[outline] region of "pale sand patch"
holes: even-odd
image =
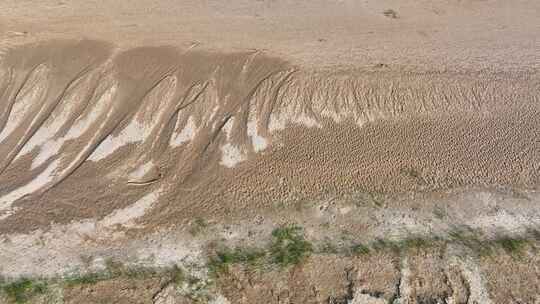
[[[111,214],[107,216],[98,222],[98,227],[109,227],[117,225],[121,225],[128,228],[132,228],[136,226],[134,222],[137,218],[141,217],[157,202],[159,195],[159,191],[155,191],[146,195],[133,204],[124,209],[116,210]]]
[[[221,152],[222,150],[222,155],[220,163],[222,165],[229,168],[233,168],[235,166],[239,163],[246,160],[247,159],[247,155],[238,147],[230,143],[228,143],[220,147]]]
[[[10,208],[13,203],[19,199],[25,196],[33,193],[39,190],[45,186],[52,181],[56,174],[55,174],[59,164],[59,160],[54,160],[56,161],[51,162],[48,167],[27,184],[11,192],[0,198],[0,212]]]
[[[266,139],[258,134],[258,129],[257,120],[252,120],[254,121],[249,121],[247,124],[247,133],[249,137],[251,137],[253,148],[255,152],[259,152],[264,150],[268,147],[268,143]]]
[[[151,171],[151,169],[155,167],[155,164],[151,161],[148,162],[142,165],[137,168],[129,175],[130,179],[135,179],[135,180],[144,178],[144,177],[147,173]]]
[[[174,133],[172,139],[171,137],[170,145],[174,147],[177,147],[194,139],[195,136],[198,130],[194,120],[193,116],[189,116],[185,125],[183,129],[179,133],[175,134]]]
[[[411,271],[409,265],[408,257],[406,256],[402,259],[401,264],[401,279],[399,288],[400,294],[400,303],[408,304],[411,297],[413,287],[411,285]]]
[[[347,304],[387,304],[386,300],[382,298],[376,298],[368,294],[362,293],[362,290],[357,290],[354,295],[354,298]]]
[[[209,304],[230,304],[229,300],[222,295],[218,295],[218,296],[210,301]]]
[[[157,200],[159,195],[159,189],[146,195],[132,205],[112,213],[100,221],[90,220],[77,221],[66,225],[53,225],[47,232],[40,229],[27,234],[13,234],[0,236],[0,266],[1,274],[16,277],[26,275],[49,277],[78,271],[86,267],[81,259],[83,253],[92,257],[92,270],[103,269],[105,261],[103,254],[112,255],[118,254],[126,265],[133,264],[139,264],[154,267],[163,267],[175,264],[204,265],[202,258],[202,253],[199,243],[184,237],[183,234],[169,234],[157,233],[149,235],[143,239],[127,240],[123,232],[117,230],[118,225],[128,228],[136,227],[135,220],[145,214]],[[203,271],[197,275],[206,275]],[[105,253],[102,248],[108,248]],[[24,251],[24,255],[19,254]]]
[[[126,265],[142,265],[152,267],[163,267],[175,264],[182,265],[204,265],[200,244],[181,235],[171,235],[165,236],[160,233],[149,235],[143,239],[133,240],[126,239],[124,235],[113,229],[101,229],[95,221],[87,220],[64,225],[54,225],[48,231],[37,230],[28,234],[16,234],[0,236],[0,267],[2,276],[17,277],[23,276],[52,277],[72,273],[76,273],[82,270],[98,271],[104,269],[107,256],[120,260]],[[81,257],[82,255],[91,256],[92,264],[87,266]],[[20,252],[26,252],[22,256]]]
[[[85,86],[84,79],[82,82],[72,87],[66,95],[64,100],[58,104],[51,114],[43,124],[24,146],[15,158],[15,161],[21,157],[31,152],[38,147],[38,154],[32,159],[31,168],[33,170],[46,162],[53,157],[57,155],[65,142],[76,138],[80,130],[65,136],[59,136],[57,135],[66,125],[73,114],[77,112],[77,108],[81,106],[85,98],[85,94],[81,94],[80,88]],[[88,115],[98,115],[104,108],[103,106],[95,111]],[[105,98],[113,98],[111,95]],[[97,117],[93,117],[92,119],[97,119]]]
[[[279,131],[285,130],[289,124],[295,124],[304,126],[309,128],[313,128],[315,127],[320,128],[323,126],[314,118],[309,116],[303,112],[299,114],[295,115],[295,110],[290,108],[285,108],[283,112],[274,114],[271,115],[268,128],[270,132]]]
[[[523,233],[527,231],[528,227],[522,224],[527,223],[531,226],[540,226],[540,217],[527,217],[521,214],[512,214],[505,210],[498,210],[495,214],[491,215],[482,215],[475,218],[467,222],[467,225],[473,228],[492,231],[503,230],[517,234]]]
[[[70,129],[66,136],[66,140],[78,138],[87,132],[91,130],[93,124],[97,122],[99,118],[109,110],[114,99],[118,88],[118,84],[116,83],[109,87],[99,98],[96,103],[88,113],[86,116],[76,122]]]
[[[144,137],[144,130],[143,125],[139,123],[135,120],[132,120],[128,126],[119,132],[118,136],[112,136],[110,135],[102,142],[99,145],[90,156],[88,159],[95,162],[102,160],[113,154],[117,150],[122,147],[128,144],[140,142]]]

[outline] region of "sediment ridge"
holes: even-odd
[[[95,41],[51,41],[14,48],[3,55],[2,64],[0,152],[4,156],[0,162],[2,230],[9,231],[39,208],[67,211],[65,220],[85,217],[85,206],[96,203],[92,197],[103,201],[98,216],[154,192],[169,200],[186,198],[192,206],[209,206],[215,197],[225,198],[245,207],[248,202],[263,205],[277,199],[306,198],[358,189],[387,192],[444,189],[459,186],[485,186],[512,185],[531,188],[538,185],[540,157],[539,128],[539,77],[535,74],[489,74],[401,73],[383,69],[377,72],[348,71],[332,72],[306,72],[284,61],[259,52],[223,54],[169,47],[145,47],[119,51],[107,43]],[[187,190],[194,187],[205,189],[194,194]],[[270,186],[277,183],[288,189]],[[46,217],[44,223],[55,219]],[[293,187],[297,193],[288,193]]]

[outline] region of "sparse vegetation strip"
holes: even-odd
[[[274,268],[285,268],[303,263],[312,254],[330,254],[361,257],[383,251],[387,251],[399,254],[430,248],[443,248],[449,245],[460,245],[468,248],[480,257],[488,257],[494,254],[501,253],[507,254],[519,259],[526,250],[538,250],[538,246],[540,231],[533,229],[523,235],[515,237],[504,235],[489,238],[472,229],[462,228],[457,228],[451,231],[447,237],[429,237],[413,236],[399,240],[393,240],[380,238],[368,243],[354,242],[346,245],[333,243],[329,238],[318,244],[314,244],[306,239],[303,228],[296,225],[288,225],[274,229],[266,246],[261,248],[255,247],[236,247],[218,246],[209,254],[207,266],[209,274],[217,277],[228,272],[233,265],[239,265],[261,271]],[[106,259],[104,270],[93,272],[79,272],[56,278],[33,278],[23,277],[16,279],[10,279],[0,278],[0,290],[4,297],[13,303],[26,303],[32,299],[48,292],[50,286],[70,287],[96,284],[102,281],[124,278],[135,280],[154,278],[166,279],[166,282],[192,290],[197,297],[204,296],[202,289],[207,288],[211,281],[203,281],[176,265],[165,268],[126,265],[113,259]]]

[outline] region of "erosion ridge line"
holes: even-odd
[[[2,60],[2,90],[0,94],[0,154],[5,156],[0,163],[0,216],[6,224],[18,220],[16,211],[37,208],[33,202],[39,196],[42,206],[49,206],[50,198],[68,195],[70,184],[101,183],[109,185],[108,200],[119,201],[102,211],[107,212],[123,206],[146,193],[157,191],[169,201],[184,197],[202,208],[212,208],[213,194],[203,192],[189,198],[177,185],[193,186],[201,183],[213,186],[212,181],[232,180],[230,200],[266,202],[269,197],[290,198],[288,193],[268,194],[257,188],[245,197],[241,189],[254,189],[244,183],[246,170],[251,170],[249,182],[267,189],[265,177],[277,173],[286,178],[289,186],[307,173],[295,159],[307,158],[315,164],[316,181],[302,180],[299,197],[329,192],[320,186],[332,179],[327,168],[344,163],[356,171],[343,170],[343,185],[358,188],[372,185],[390,191],[470,185],[518,184],[525,187],[534,187],[538,181],[538,167],[527,168],[521,164],[539,164],[539,144],[525,140],[538,132],[540,80],[535,74],[489,74],[473,75],[437,73],[417,74],[402,74],[391,71],[373,72],[346,71],[338,73],[303,71],[278,58],[271,57],[259,52],[213,53],[192,49],[185,51],[172,47],[145,47],[116,51],[107,42],[85,41],[53,41],[22,46],[7,51]],[[452,172],[442,161],[430,160],[421,173],[407,166],[407,157],[400,159],[402,150],[419,150],[419,156],[432,148],[454,167],[463,159],[466,151],[453,149],[466,148],[472,141],[479,154],[473,160],[500,152],[513,161],[484,160],[474,167]],[[364,166],[368,162],[403,162],[379,174]],[[329,145],[346,146],[351,153],[327,152]],[[386,177],[393,172],[406,172],[395,182]],[[376,149],[364,150],[373,145],[387,149],[376,156]],[[105,175],[104,180],[97,182],[88,176]],[[294,168],[291,178],[280,170]],[[515,136],[524,142],[504,142]],[[291,149],[285,154],[278,148],[282,145]],[[469,127],[475,127],[479,135],[471,134]],[[366,180],[356,183],[358,175],[365,176]],[[88,216],[73,211],[72,217]],[[415,134],[418,128],[424,128],[424,134]],[[248,169],[257,165],[258,171]],[[116,153],[122,151],[121,159]]]

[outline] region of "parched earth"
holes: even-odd
[[[149,1],[5,1],[0,8],[0,303],[539,303],[540,290],[539,248],[540,237],[540,80],[539,3],[535,1],[354,1]]]

